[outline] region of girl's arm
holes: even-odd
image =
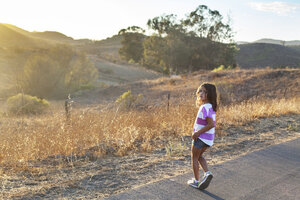
[[[207,125],[198,131],[197,130],[194,134],[193,132],[192,139],[195,140],[201,135],[199,134],[201,134],[206,132],[215,126],[212,118],[208,117],[205,118],[205,119],[207,123]]]

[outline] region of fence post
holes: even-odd
[[[168,93],[168,98],[167,107],[167,111],[169,111],[169,105],[170,97],[170,93]]]
[[[286,100],[286,93],[288,88],[286,87],[284,91],[284,95],[283,95]]]
[[[65,109],[66,115],[66,119],[68,122],[71,116],[71,104],[72,102],[70,94],[69,94],[66,100],[65,101]]]

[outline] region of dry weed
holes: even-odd
[[[187,101],[188,103],[171,107],[168,113],[164,107],[156,107],[146,110],[119,111],[114,109],[102,111],[90,111],[86,112],[81,109],[74,110],[70,121],[66,121],[64,113],[60,112],[56,114],[27,118],[17,118],[1,117],[2,123],[0,133],[0,163],[4,166],[26,166],[28,160],[43,160],[49,158],[59,158],[65,162],[71,162],[74,160],[83,158],[88,160],[95,159],[108,154],[112,154],[121,156],[133,152],[139,152],[150,151],[158,147],[164,147],[168,145],[170,140],[190,134],[193,125],[197,110],[192,101]],[[219,108],[217,119],[217,125],[218,133],[225,126],[234,126],[246,123],[262,117],[276,116],[293,113],[300,113],[300,99],[295,97],[290,99],[257,100],[250,100],[234,105],[223,106]]]
[[[295,98],[287,99],[284,98],[280,99],[276,99],[260,100],[254,99],[247,101],[242,102],[238,104],[221,107],[218,113],[218,126],[227,125],[239,125],[255,120],[259,118],[283,115],[296,113],[300,113],[300,97],[293,97]]]

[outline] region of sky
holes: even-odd
[[[142,27],[147,30],[147,20],[165,14],[175,14],[180,19],[184,18],[187,14],[194,10],[200,5],[207,5],[210,9],[219,11],[224,17],[225,22],[229,15],[231,25],[235,33],[234,41],[245,41],[250,42],[264,38],[270,38],[288,41],[293,40],[300,40],[300,0],[238,0],[0,0],[0,23],[8,23],[19,27],[28,31],[57,31],[75,39],[86,39],[99,40],[107,38],[117,34],[119,30],[133,25]]]

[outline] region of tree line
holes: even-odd
[[[205,5],[199,5],[195,10],[191,12],[183,19],[177,19],[177,16],[173,14],[159,16],[148,20],[147,26],[154,33],[148,37],[145,33],[145,30],[137,26],[131,26],[125,29],[120,30],[118,34],[123,36],[122,42],[122,46],[119,50],[119,54],[122,59],[140,64],[144,66],[167,74],[174,73],[182,73],[195,71],[201,69],[212,69],[221,65],[235,67],[235,55],[237,51],[236,45],[233,40],[233,32],[229,22],[225,23],[221,14],[216,10],[211,10]]]
[[[78,90],[83,87],[86,87],[93,84],[98,78],[98,71],[86,55],[75,50],[71,46],[58,44],[59,45],[52,45],[46,48],[30,49],[26,49],[11,54],[11,59],[19,60],[19,63],[12,64],[10,67],[11,69],[10,76],[14,85],[15,91],[14,93],[23,93],[43,99],[54,98],[65,98],[68,94]]]

